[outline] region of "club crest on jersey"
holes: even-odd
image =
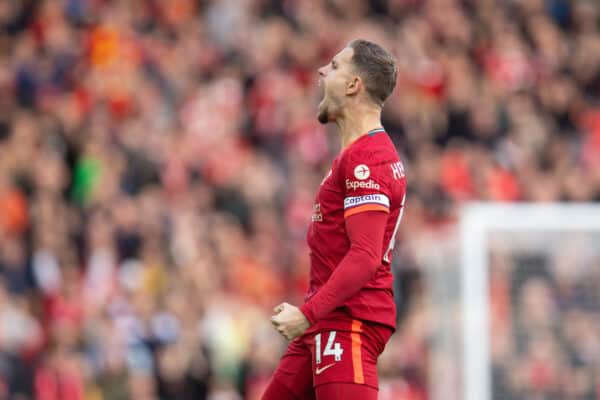
[[[380,189],[380,185],[371,179],[367,181],[351,181],[350,179],[346,179],[345,184],[346,182],[346,189],[349,190],[353,190],[355,191],[359,189],[373,189],[378,190]]]
[[[311,218],[313,222],[322,222],[323,218],[322,213],[320,209],[320,203],[317,203],[313,205],[313,211],[312,218]]]
[[[367,165],[363,164],[360,164],[355,167],[354,171],[354,175],[357,179],[361,180],[365,180],[369,178],[370,174],[370,170]]]

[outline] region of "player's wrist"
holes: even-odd
[[[302,313],[306,319],[309,325],[312,326],[316,322],[314,314],[311,308],[308,303],[301,305],[299,309]]]

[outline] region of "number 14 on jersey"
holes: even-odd
[[[315,337],[315,352],[316,364],[320,364],[322,361],[322,356],[328,356],[333,355],[335,361],[341,361],[341,357],[343,353],[340,343],[335,343],[336,331],[330,331],[328,339],[324,350],[321,354],[322,345],[321,347],[321,333],[318,333]]]

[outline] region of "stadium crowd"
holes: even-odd
[[[161,399],[258,399],[284,346],[268,322],[271,308],[283,300],[299,305],[307,285],[309,265],[305,237],[315,191],[340,147],[334,128],[318,125],[315,113],[319,96],[316,69],[351,39],[361,37],[373,40],[394,51],[400,68],[397,88],[385,107],[384,124],[405,160],[409,184],[407,204],[395,260],[399,326],[381,362],[382,400],[425,400],[428,395],[428,344],[435,330],[425,299],[422,264],[413,244],[420,236],[455,224],[458,207],[466,201],[597,201],[600,197],[600,3],[593,0],[315,0],[221,0],[0,0],[0,399],[78,400]],[[497,398],[600,399],[600,371],[589,354],[600,349],[597,315],[576,308],[566,318],[574,324],[555,333],[550,293],[575,284],[559,273],[523,286],[524,318],[532,340],[518,339],[520,357],[499,358],[495,374],[514,388]],[[582,356],[563,359],[549,372],[543,357],[562,353],[555,348],[574,345],[580,332],[587,340],[571,352]],[[565,369],[579,385],[568,393],[559,392],[554,380]],[[561,310],[583,300],[565,294]],[[596,367],[579,379],[581,368],[594,362]]]

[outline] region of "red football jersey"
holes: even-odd
[[[389,214],[386,227],[381,262],[376,272],[367,284],[333,313],[343,313],[357,319],[376,322],[395,328],[396,310],[393,295],[390,265],[396,235],[400,222],[404,206],[406,182],[403,165],[391,140],[383,129],[376,129],[362,136],[342,151],[334,161],[330,172],[322,182],[314,204],[312,220],[307,236],[311,259],[310,284],[305,300],[308,301],[322,287],[350,249],[350,242],[345,229],[345,218],[357,213],[374,210],[385,212]]]

